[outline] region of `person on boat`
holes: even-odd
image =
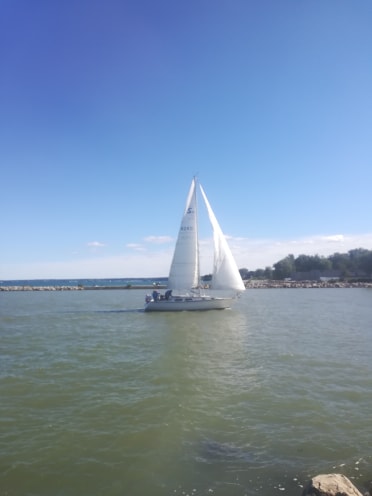
[[[170,289],[166,291],[165,294],[165,299],[168,300],[169,300],[169,299],[172,295],[172,290]]]
[[[159,297],[159,292],[155,290],[152,292],[152,296],[154,301],[158,301]]]

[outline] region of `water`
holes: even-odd
[[[306,481],[319,473],[339,472],[345,474],[362,490],[372,478],[371,438],[372,386],[372,291],[367,289],[349,289],[247,290],[233,310],[198,313],[142,313],[144,290],[49,292],[13,292],[0,294],[0,496],[86,496],[199,495],[229,496],[286,494],[299,496]]]

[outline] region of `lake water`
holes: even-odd
[[[144,291],[133,290],[0,293],[0,496],[120,496],[182,496],[300,495],[303,486],[310,477],[320,473],[339,472],[345,474],[362,490],[372,478],[372,289],[263,289],[246,291],[233,310],[198,313],[142,313]]]

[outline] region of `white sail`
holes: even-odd
[[[212,291],[208,292],[200,287],[200,277],[198,239],[198,227],[196,189],[196,182],[195,177],[191,184],[178,236],[168,279],[168,289],[163,295],[155,289],[151,295],[146,295],[145,302],[145,311],[182,311],[213,310],[229,308],[232,302],[245,287],[231,252],[202,187],[200,187],[213,229],[215,250],[214,259],[214,266],[211,289],[222,290],[229,294],[220,295],[220,291]],[[196,292],[195,288],[200,288]]]
[[[168,288],[180,290],[189,290],[199,285],[199,263],[198,242],[197,219],[196,183],[195,178],[192,181],[183,215],[176,245],[168,279]]]
[[[214,247],[214,258],[212,282],[211,289],[228,289],[236,291],[244,291],[245,287],[237,266],[225,237],[220,227],[209,202],[205,193],[201,185],[199,185],[204,200],[207,208],[209,218],[213,229]]]

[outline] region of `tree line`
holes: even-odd
[[[245,268],[238,270],[244,280],[248,278],[282,280],[288,278],[293,278],[300,274],[309,274],[314,273],[323,274],[328,277],[353,278],[372,278],[372,251],[361,248],[357,248],[344,253],[335,253],[327,257],[316,255],[306,255],[302,254],[297,257],[291,254],[280,260],[271,267],[250,271]]]

